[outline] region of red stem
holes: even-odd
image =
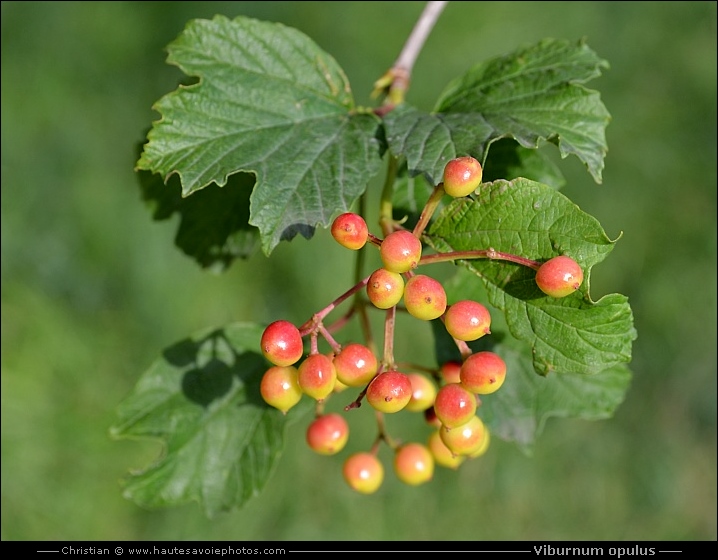
[[[540,267],[541,263],[516,255],[497,251],[492,248],[484,250],[460,251],[455,251],[423,256],[419,261],[419,265],[458,260],[463,260],[483,258],[494,260],[502,260],[516,263],[536,270]]]

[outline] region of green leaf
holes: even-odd
[[[509,180],[521,177],[549,185],[559,191],[567,182],[559,169],[541,150],[524,148],[511,139],[500,139],[492,143],[487,163],[483,171],[483,182],[489,182],[500,179]]]
[[[584,375],[577,373],[556,373],[546,377],[536,376],[526,351],[499,344],[492,349],[503,358],[507,365],[507,377],[500,390],[492,394],[482,396],[478,414],[487,425],[493,435],[507,441],[514,441],[525,453],[530,453],[547,420],[551,417],[578,418],[586,420],[597,420],[610,418],[625,398],[632,376],[626,364],[616,365],[592,375]]]
[[[169,47],[168,63],[177,65],[185,74],[199,78],[198,83],[180,88],[159,100],[154,107],[162,116],[151,129],[136,168],[159,173],[165,180],[174,173],[180,177],[183,197],[214,183],[223,188],[231,174],[240,171],[256,175],[256,184],[251,195],[249,223],[260,229],[262,250],[268,255],[281,240],[291,240],[298,232],[309,239],[317,225],[328,226],[334,214],[347,209],[365,191],[367,183],[378,171],[385,148],[378,117],[368,113],[357,113],[346,76],[335,60],[299,31],[282,25],[240,17],[234,20],[218,16],[211,20],[193,20]]]
[[[611,251],[615,242],[609,239],[596,219],[583,212],[567,198],[549,186],[524,179],[483,183],[476,196],[454,200],[444,208],[427,232],[426,241],[439,252],[491,249],[539,262],[561,254],[569,255],[579,263],[584,271],[584,282],[579,290],[572,295],[559,299],[548,297],[536,287],[534,270],[528,266],[506,261],[481,258],[461,262],[484,281],[490,303],[504,312],[512,336],[530,343],[535,371],[545,376],[551,371],[583,374],[593,374],[630,361],[632,341],[636,338],[632,312],[625,296],[613,293],[593,303],[589,295],[591,269]]]
[[[131,393],[118,407],[118,421],[110,430],[115,438],[148,438],[161,440],[165,446],[162,455],[146,469],[129,475],[124,485],[124,496],[147,508],[177,505],[193,501],[199,502],[208,516],[243,505],[266,485],[282,452],[286,425],[312,408],[306,399],[285,415],[264,403],[258,386],[269,364],[258,351],[263,327],[254,324],[236,323],[220,329],[203,331],[168,348],[140,379]]]
[[[169,219],[176,213],[181,217],[174,243],[187,255],[195,259],[200,266],[220,272],[226,269],[235,258],[247,258],[256,252],[259,246],[259,231],[249,224],[249,196],[255,180],[253,175],[244,173],[231,174],[224,189],[213,184],[187,198],[181,197],[181,187],[178,176],[171,176],[166,185],[159,175],[140,169],[138,176],[143,198],[153,209],[153,219],[158,221]]]
[[[533,368],[531,350],[529,346],[507,335],[503,316],[488,302],[484,284],[469,269],[459,268],[456,274],[444,283],[450,304],[461,299],[470,299],[484,303],[490,311],[492,320],[490,334],[467,344],[475,352],[486,350],[498,353],[507,364],[507,377],[500,390],[493,394],[481,396],[481,406],[478,413],[494,435],[504,440],[514,442],[526,453],[530,454],[549,417],[568,417],[595,420],[611,417],[622,402],[629,387],[632,374],[625,364],[613,366],[592,375],[568,372],[553,372],[546,376],[538,376]],[[461,360],[461,356],[454,341],[439,320],[432,323],[438,365],[451,360]]]
[[[393,219],[402,223],[405,228],[412,229],[418,220],[423,209],[433,191],[433,187],[426,182],[423,176],[410,176],[407,171],[406,166],[401,166],[398,171],[393,185],[392,200],[392,211]]]
[[[557,143],[562,158],[574,153],[585,165],[596,182],[600,183],[607,147],[604,131],[611,119],[597,92],[586,88],[582,84],[598,76],[609,65],[597,56],[582,40],[577,43],[548,39],[530,47],[476,65],[464,75],[451,82],[441,95],[430,115],[407,106],[399,107],[385,116],[387,140],[393,154],[406,156],[412,174],[424,173],[433,185],[441,180],[445,163],[459,155],[473,155],[489,168],[491,162],[487,158],[491,144],[501,138],[512,138],[525,148],[538,148],[542,140]]]

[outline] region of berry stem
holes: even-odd
[[[443,187],[443,183],[438,183],[434,188],[422,211],[421,215],[414,228],[413,233],[415,236],[420,238],[422,234],[439,204],[445,192]]]
[[[370,243],[378,247],[381,246],[382,240],[382,239],[370,233],[369,232],[367,239]]]
[[[375,448],[378,452],[378,447],[383,440],[390,449],[394,450],[398,447],[399,443],[394,440],[389,434],[386,428],[385,415],[379,411],[375,411],[378,430],[378,434],[372,449],[376,453]]]
[[[351,296],[363,288],[368,283],[370,276],[368,276],[358,282],[343,294],[337,298],[324,308],[312,316],[313,317],[299,327],[300,333],[303,337],[316,331],[324,318],[339,305]]]
[[[523,265],[536,270],[540,267],[541,263],[516,255],[497,251],[492,248],[484,250],[460,251],[454,251],[423,256],[419,261],[419,265],[459,260],[463,260],[485,258],[493,260],[503,260]]]
[[[318,331],[314,330],[310,333],[310,353],[311,355],[318,354],[318,339],[317,332]]]
[[[372,96],[375,97],[383,93],[387,94],[386,99],[381,107],[374,111],[381,117],[403,102],[410,83],[411,75],[415,62],[423,46],[438,18],[448,2],[444,1],[428,1],[397,59],[389,70],[375,82]]]
[[[361,402],[366,394],[369,385],[374,378],[382,373],[384,370],[383,366],[380,366],[375,376],[369,382],[359,394],[356,399],[344,407],[345,412],[361,406]]]
[[[331,347],[334,353],[337,354],[341,351],[341,346],[333,337],[328,330],[324,325],[320,323],[317,328],[319,332],[325,339]]]
[[[394,334],[396,311],[396,305],[387,310],[384,328],[384,344],[383,363],[386,369],[391,369],[394,364],[393,344],[394,340]]]

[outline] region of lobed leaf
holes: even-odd
[[[223,188],[231,174],[241,171],[256,175],[256,183],[251,194],[249,223],[259,228],[263,251],[268,255],[281,240],[290,240],[298,233],[310,238],[317,225],[328,226],[333,215],[350,207],[379,168],[384,149],[379,119],[371,113],[357,113],[346,76],[336,61],[301,32],[283,25],[241,17],[231,20],[220,15],[211,20],[193,20],[169,47],[168,63],[177,65],[185,74],[198,78],[197,84],[183,86],[159,100],[154,107],[162,116],[154,123],[136,168],[158,173],[166,180],[175,173],[180,177],[184,197],[214,183]]]
[[[405,156],[412,174],[424,173],[432,184],[440,183],[446,162],[460,155],[473,155],[490,170],[490,163],[487,159],[491,143],[503,138],[511,138],[517,142],[516,148],[537,148],[543,140],[557,144],[562,158],[573,154],[583,162],[596,182],[600,183],[607,149],[605,133],[610,117],[597,92],[584,87],[583,83],[598,76],[609,65],[599,57],[582,41],[576,43],[547,39],[533,46],[478,64],[448,85],[429,115],[409,106],[400,106],[385,117],[386,135],[392,154]]]
[[[128,476],[124,483],[124,496],[145,507],[157,507],[183,504],[192,501],[199,502],[208,516],[243,505],[262,490],[271,476],[283,449],[286,424],[308,410],[308,401],[301,402],[286,415],[266,404],[261,397],[259,385],[268,363],[258,351],[263,328],[256,324],[236,323],[220,329],[203,331],[166,349],[161,356],[142,376],[131,393],[118,407],[118,419],[110,433],[117,438],[149,438],[163,441],[163,454],[151,465]]]
[[[483,280],[491,304],[504,312],[511,334],[531,345],[534,369],[543,376],[552,371],[585,374],[593,374],[630,361],[632,341],[636,338],[632,312],[625,296],[613,294],[594,302],[589,296],[591,268],[611,251],[615,242],[609,239],[596,219],[583,212],[567,198],[547,185],[524,179],[483,183],[475,196],[454,200],[443,209],[427,233],[426,241],[439,252],[491,249],[541,262],[560,254],[570,255],[584,269],[584,282],[579,290],[572,295],[559,299],[548,297],[535,284],[535,271],[530,267],[501,260],[479,259],[463,260],[463,264]]]

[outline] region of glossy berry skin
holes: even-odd
[[[349,387],[357,387],[366,385],[376,374],[378,370],[378,360],[371,350],[365,345],[358,343],[351,343],[344,346],[340,352],[333,359],[338,381]]]
[[[460,373],[462,362],[456,361],[448,361],[441,365],[439,371],[442,378],[445,383],[460,383]]]
[[[323,455],[333,455],[341,451],[345,446],[348,440],[349,434],[349,427],[343,416],[337,413],[328,413],[317,417],[307,426],[306,439],[308,446],[317,453]]]
[[[347,484],[354,490],[363,494],[371,494],[377,491],[384,479],[384,470],[383,466],[379,460],[374,454],[367,452],[359,452],[351,455],[344,461],[342,472],[344,478]]]
[[[468,195],[475,191],[482,181],[482,167],[478,160],[470,156],[465,156],[456,158],[448,162],[444,169],[443,182],[445,192],[453,197],[463,197]]]
[[[444,319],[445,327],[447,331],[453,338],[464,341],[471,341],[476,340],[490,333],[491,318],[488,310],[485,306],[478,302],[470,300],[461,300],[448,307]]]
[[[466,423],[475,415],[477,407],[477,400],[476,395],[468,390],[460,384],[453,383],[445,385],[438,390],[434,405],[434,410],[437,417],[443,425],[452,428],[456,428]]]
[[[425,375],[420,373],[409,373],[407,376],[411,382],[412,390],[412,394],[410,400],[404,409],[414,412],[422,412],[431,407],[434,403],[437,393],[437,389],[436,385],[432,379]]]
[[[468,422],[456,428],[450,428],[443,426],[438,430],[442,441],[454,454],[468,456],[480,449],[484,442],[485,432],[485,427],[482,420],[477,416],[473,416]]]
[[[342,246],[351,250],[359,250],[366,244],[368,237],[368,227],[363,217],[355,213],[348,212],[340,215],[333,221],[331,228],[331,233],[335,240]]]
[[[434,458],[435,464],[448,468],[456,470],[466,459],[466,456],[454,454],[443,442],[440,435],[440,431],[437,430],[431,433],[428,439],[427,445]]]
[[[271,406],[285,413],[300,401],[303,392],[298,383],[298,370],[293,366],[271,366],[264,374],[260,383],[260,393],[265,402]]]
[[[498,354],[488,351],[483,351],[469,355],[461,366],[460,375],[461,384],[469,391],[478,395],[485,395],[493,393],[499,389],[503,384],[505,380],[507,367],[505,362]]]
[[[336,371],[331,358],[323,354],[311,354],[304,359],[300,364],[298,368],[298,383],[304,393],[318,401],[322,401],[333,391],[336,381]]]
[[[407,375],[397,371],[388,371],[377,375],[367,388],[366,398],[370,405],[376,410],[386,413],[394,413],[404,409],[411,399],[412,393],[412,385]]]
[[[429,482],[433,478],[434,470],[434,458],[430,451],[425,445],[419,443],[412,442],[401,445],[395,452],[393,464],[395,473],[401,482],[409,485],[416,486]]]
[[[404,290],[404,304],[408,312],[413,316],[422,320],[431,320],[436,319],[442,315],[446,310],[447,306],[447,297],[444,288],[440,282],[426,275],[416,274],[407,280]]]
[[[299,329],[291,322],[284,320],[278,320],[268,325],[263,332],[260,343],[263,355],[274,365],[283,366],[294,365],[302,356],[304,351],[302,339]]]
[[[398,273],[406,272],[417,267],[422,253],[422,245],[420,240],[412,232],[405,230],[397,230],[387,235],[383,240],[380,246],[380,256],[385,268],[390,271]]]
[[[556,298],[562,298],[578,290],[583,281],[584,276],[583,271],[578,263],[568,256],[557,256],[547,261],[541,265],[536,274],[536,282],[539,288],[547,295]]]
[[[484,435],[482,443],[479,448],[474,451],[467,456],[470,458],[477,458],[485,454],[490,444],[490,432],[486,426],[484,426]]]
[[[405,285],[404,280],[400,273],[390,271],[384,268],[380,268],[373,272],[370,277],[366,286],[366,290],[368,298],[374,306],[380,309],[388,309],[398,304],[403,296]]]

